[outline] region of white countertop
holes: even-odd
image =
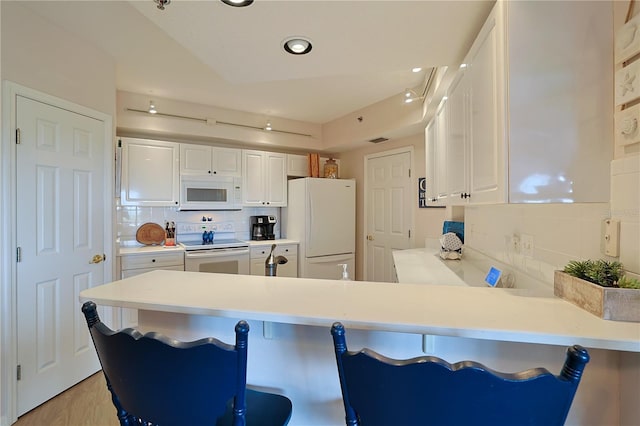
[[[246,242],[248,242],[250,247],[255,247],[266,246],[270,247],[273,244],[281,245],[286,244],[299,244],[299,241],[295,240],[287,239],[276,239],[274,240],[251,240]]]
[[[141,246],[127,246],[119,247],[117,256],[126,255],[144,254],[155,253],[160,253],[165,252],[169,253],[174,252],[184,252],[184,249],[180,245],[175,246],[153,245],[145,246],[139,245]]]
[[[484,281],[491,266],[495,267],[502,271],[502,281],[497,285],[500,287],[532,290],[541,296],[553,297],[553,284],[544,282],[520,272],[510,266],[488,257],[472,249],[466,248],[460,260],[444,260],[439,255],[439,248],[416,248],[418,249],[397,250],[393,251],[393,258],[398,282],[403,283],[467,286],[486,288],[488,284]]]
[[[153,245],[143,246],[145,245],[131,245],[127,246],[123,246],[119,247],[117,256],[153,253],[166,252],[184,252],[183,248],[179,245],[175,246]],[[299,244],[300,241],[288,239],[278,239],[274,240],[246,241],[250,247],[270,246],[274,243],[278,245],[289,244]]]
[[[640,323],[605,321],[559,298],[537,296],[534,290],[415,284],[403,284],[218,274],[176,271],[154,271],[86,290],[80,293],[80,301],[93,300],[96,304],[148,310],[328,327],[337,320],[352,328],[464,337],[481,339],[561,345],[581,344],[585,347],[640,352]]]

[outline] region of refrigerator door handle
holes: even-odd
[[[311,194],[309,194],[307,198],[308,205],[309,219],[309,226],[307,229],[307,240],[308,246],[313,246],[312,235],[313,237],[313,232],[310,231],[313,229],[313,210],[312,205]]]

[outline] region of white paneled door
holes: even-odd
[[[382,155],[372,158],[367,158],[366,204],[365,208],[367,217],[366,224],[366,280],[381,282],[395,282],[392,254],[393,250],[411,248],[412,211],[411,182],[410,172],[411,162],[411,152],[407,151],[386,155]]]
[[[17,385],[17,414],[21,415],[95,372],[100,368],[78,301],[79,291],[103,283],[104,271],[104,150],[105,122],[24,97],[18,96],[16,102],[16,123],[20,131],[21,143],[16,145],[17,221],[16,240],[21,253],[17,266],[17,353],[20,375]]]

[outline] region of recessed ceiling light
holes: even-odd
[[[254,0],[220,0],[224,3],[231,6],[236,7],[244,7],[248,6],[252,4]]]
[[[303,55],[309,53],[312,49],[312,45],[310,41],[302,37],[292,37],[285,40],[283,44],[284,50],[289,53],[295,55]]]
[[[414,67],[413,69],[412,67],[412,72],[417,73],[423,70],[422,69],[421,67]]]
[[[462,63],[459,68],[462,69],[466,68],[467,66],[467,64],[463,63]]]

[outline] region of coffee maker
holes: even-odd
[[[262,216],[251,216],[251,240],[274,240],[275,238],[274,227],[277,221],[275,216],[267,215]]]

